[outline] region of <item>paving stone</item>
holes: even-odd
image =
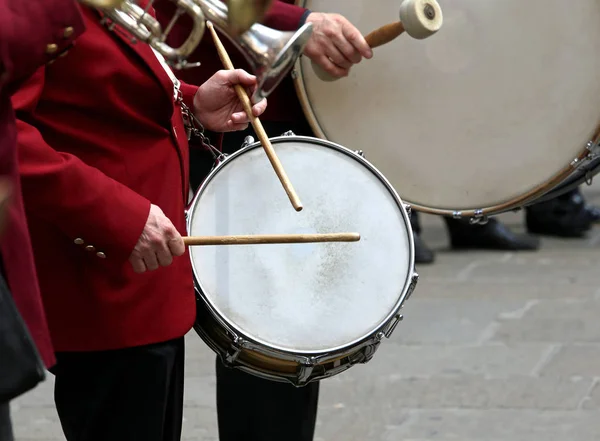
[[[486,375],[499,378],[515,375],[528,375],[547,354],[553,346],[543,345],[515,345],[510,347],[500,344],[493,344],[481,346],[417,346],[399,345],[391,341],[384,341],[371,361],[366,364],[355,366],[341,375],[350,374],[370,378],[385,375],[395,378],[429,378],[439,375]]]
[[[215,406],[216,388],[216,379],[214,375],[204,376],[200,377],[194,376],[186,376],[185,381],[184,405],[188,407],[208,407]]]
[[[504,280],[500,282],[490,283],[484,280],[471,280],[464,282],[451,281],[439,282],[422,275],[415,291],[409,300],[418,299],[463,299],[467,300],[498,299],[517,299],[525,301],[534,300],[574,298],[591,299],[598,296],[600,284],[596,282],[584,283],[574,283],[566,281],[554,281],[542,280],[530,282]],[[407,302],[407,307],[411,304]]]
[[[523,309],[527,303],[525,299],[505,299],[501,298],[491,299],[426,299],[411,297],[403,308],[404,320],[397,326],[392,337],[395,342],[406,344],[462,344],[475,343],[484,338],[491,322],[503,313],[510,313]]]
[[[64,440],[59,418],[55,408],[51,407],[22,407],[17,410],[12,410],[11,415],[13,426],[14,434],[17,441],[24,439],[38,440],[43,439],[49,439]]]
[[[600,408],[600,379],[596,378],[596,380],[588,395],[581,403],[581,408],[585,410],[594,410],[598,411]]]
[[[380,376],[368,379],[348,375],[340,377],[342,381],[328,381],[323,386],[329,393],[321,400],[324,406],[342,404],[346,407],[351,407],[357,396],[367,402],[384,401],[394,409],[432,409],[451,408],[474,409],[529,409],[552,410],[576,410],[584,398],[588,395],[594,381],[592,378],[560,378],[552,377],[536,378],[520,375],[512,375],[505,378],[491,378],[481,375],[467,375],[437,376],[425,379],[421,378],[400,378]]]
[[[458,410],[422,410],[413,411],[409,423],[398,426],[388,426],[383,441],[394,441],[416,439],[443,441],[483,440],[490,441],[529,441],[533,440],[554,441],[589,441],[598,439],[600,432],[600,421],[596,412],[590,411],[565,412],[559,411],[501,410]]]
[[[521,320],[505,320],[499,326],[493,340],[508,342],[555,342],[560,343],[583,342],[600,342],[600,301],[596,300],[566,299],[562,300],[545,300],[539,302],[529,309]]]
[[[45,381],[41,383],[36,387],[25,394],[12,401],[11,404],[13,409],[19,409],[22,407],[54,407],[54,401],[53,395],[54,387],[54,377],[52,374],[48,374]]]
[[[184,418],[182,428],[182,441],[218,441],[217,415],[214,407],[205,407],[200,406],[196,407],[186,407],[184,410]]]
[[[554,355],[545,365],[540,371],[540,375],[547,376],[557,376],[570,377],[574,376],[591,377],[600,377],[600,345],[584,345],[570,345],[559,348]]]

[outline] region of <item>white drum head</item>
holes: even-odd
[[[396,312],[409,284],[414,262],[409,221],[395,194],[378,175],[354,154],[314,138],[274,138],[273,146],[304,206],[301,212],[295,212],[262,147],[246,149],[230,157],[205,183],[190,210],[189,235],[287,234],[342,232],[358,232],[362,236],[360,242],[266,245],[198,246],[189,247],[196,281],[205,298],[230,326],[255,340],[272,348],[296,352],[318,352],[334,350],[368,336]]]
[[[324,82],[316,76],[307,57],[300,61],[301,76],[297,81],[310,121],[318,135],[352,149],[364,149],[367,158],[388,178],[405,201],[419,206],[452,211],[485,208],[517,198],[543,185],[571,163],[595,135],[600,121],[600,4],[597,0],[556,1],[539,0],[438,0],[443,12],[444,22],[438,33],[424,40],[415,40],[405,34],[384,46],[374,49],[374,57],[352,68],[350,77],[333,82]],[[342,13],[364,34],[399,19],[399,2],[388,0],[309,0],[299,3],[314,11]]]

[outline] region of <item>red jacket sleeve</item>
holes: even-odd
[[[193,110],[194,108],[193,101],[194,97],[199,87],[185,83],[182,81],[179,82],[181,83],[180,87],[183,97],[183,101],[186,106]]]
[[[277,0],[273,4],[269,11],[267,13],[262,23],[268,27],[284,31],[295,31],[304,24],[307,16],[310,12],[308,9],[290,4]]]
[[[83,162],[74,155],[59,151],[46,143],[40,132],[32,125],[27,122],[31,117],[44,86],[44,68],[37,71],[13,96],[13,103],[17,116],[19,166],[22,179],[22,189],[27,211],[36,217],[52,224],[72,240],[80,238],[104,252],[108,259],[125,262],[129,257],[143,230],[150,210],[150,202],[130,189]]]

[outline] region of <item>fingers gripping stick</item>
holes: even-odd
[[[441,9],[436,0],[404,0],[400,7],[399,15],[400,21],[385,25],[373,31],[364,37],[371,48],[375,48],[390,42],[405,32],[414,39],[424,39],[434,34],[441,28],[443,21],[443,17]],[[313,62],[312,65],[315,73],[322,81],[335,81],[337,78],[324,71],[319,65]]]
[[[303,206],[271,144],[271,143],[259,119],[253,115],[251,102],[245,90],[241,85],[237,84],[235,87],[236,92],[253,127],[266,153],[268,158],[286,193],[294,209],[299,212],[303,209]],[[229,70],[234,70],[231,60],[219,38],[211,22],[207,22],[207,26],[213,38],[219,56],[225,68]]]

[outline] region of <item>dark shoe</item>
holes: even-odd
[[[451,245],[453,249],[479,249],[516,251],[523,250],[537,250],[539,247],[539,239],[528,235],[522,235],[516,234],[509,230],[506,226],[494,219],[489,219],[488,223],[483,225],[471,225],[468,220],[445,218],[449,230]]]
[[[600,208],[590,205],[586,205],[585,209],[590,220],[590,222],[595,223],[599,223],[600,221]]]
[[[420,264],[429,264],[434,262],[435,258],[433,251],[424,243],[419,234],[414,233],[415,259],[415,263]]]
[[[584,201],[578,190],[574,191],[554,199],[527,207],[526,212],[526,224],[529,232],[535,234],[568,238],[582,238],[592,225],[592,220],[587,209]]]

